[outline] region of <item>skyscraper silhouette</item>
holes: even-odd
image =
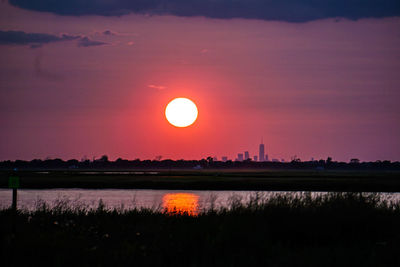
[[[264,152],[265,148],[263,142],[263,140],[262,140],[260,145],[259,146],[259,161],[261,162],[265,161],[265,150]]]

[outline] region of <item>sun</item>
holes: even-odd
[[[194,102],[187,98],[176,98],[171,101],[167,104],[165,111],[165,116],[169,123],[177,127],[186,127],[192,125],[196,121],[198,114],[198,110]]]

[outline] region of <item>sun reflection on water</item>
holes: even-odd
[[[198,215],[198,202],[199,196],[195,194],[189,193],[168,193],[163,196],[163,207],[166,212],[172,214],[186,214],[190,216],[194,216]]]

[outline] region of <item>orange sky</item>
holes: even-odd
[[[75,41],[55,42],[36,48],[20,45],[0,45],[0,160],[60,157],[64,159],[101,156],[106,153],[110,158],[153,159],[159,155],[174,159],[198,159],[210,156],[235,158],[237,153],[248,150],[252,156],[258,154],[258,145],[262,136],[270,157],[289,160],[294,154],[304,160],[332,157],[336,160],[346,161],[355,157],[365,160],[400,160],[400,75],[400,18],[366,19],[355,21],[326,19],[305,23],[292,23],[237,19],[180,18],[172,16],[154,16],[130,15],[119,17],[84,16],[72,17],[22,10],[0,2],[0,30],[18,30],[37,33],[83,35],[107,45],[87,47],[78,47]],[[164,116],[164,110],[167,103],[175,97],[188,97],[198,105],[199,117],[195,124],[185,129],[170,126]],[[101,34],[108,29],[115,35]]]

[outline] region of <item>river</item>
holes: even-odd
[[[216,191],[194,190],[149,190],[145,189],[141,190],[133,189],[46,189],[42,190],[24,189],[18,190],[18,209],[29,210],[34,210],[43,203],[51,207],[57,206],[82,207],[89,209],[98,207],[101,200],[106,208],[113,209],[115,208],[124,210],[136,208],[149,208],[155,210],[171,210],[185,211],[189,213],[195,213],[212,208],[219,208],[223,207],[228,208],[234,201],[244,203],[248,202],[250,198],[255,196],[257,193],[264,198],[269,198],[273,196],[287,194],[304,194],[304,192],[270,191]],[[11,206],[12,194],[12,190],[8,189],[0,189],[0,208],[3,209]],[[400,202],[400,193],[378,193],[383,201]],[[311,192],[311,197],[327,194],[327,192]]]

